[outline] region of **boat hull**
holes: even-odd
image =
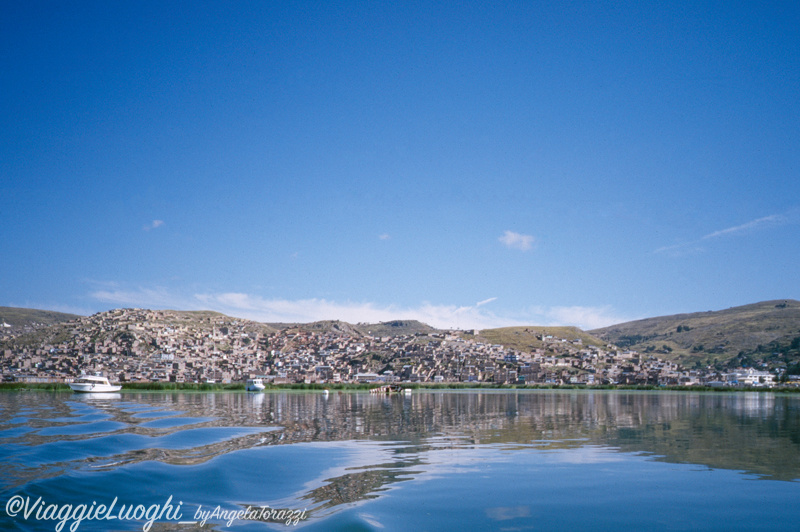
[[[254,379],[252,380],[248,380],[246,384],[246,390],[249,391],[258,392],[263,391],[266,387],[261,379]]]
[[[111,393],[121,391],[122,386],[118,385],[83,383],[70,383],[69,386],[74,392],[83,393]]]
[[[370,393],[375,394],[387,395],[401,392],[403,389],[402,387],[395,385],[386,385],[376,388],[370,389]]]

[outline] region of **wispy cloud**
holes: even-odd
[[[389,234],[385,233],[381,234],[377,237],[381,240],[388,240],[392,237]]]
[[[790,222],[789,216],[782,214],[775,214],[752,220],[748,222],[709,233],[695,240],[657,248],[653,253],[660,254],[664,254],[672,256],[684,256],[690,254],[699,253],[704,251],[702,243],[725,237],[733,237],[742,236],[773,227],[781,226]]]
[[[699,241],[694,241],[690,242],[680,243],[673,245],[660,247],[653,251],[653,253],[666,255],[674,257],[680,257],[694,254],[701,253],[705,250],[699,245]]]
[[[156,219],[157,220],[154,220],[149,224],[143,227],[144,232],[145,231],[150,231],[158,228],[164,225],[164,221]]]
[[[524,251],[532,249],[535,239],[532,235],[528,235],[506,230],[502,236],[497,239],[507,247]]]
[[[369,302],[335,301],[320,298],[298,299],[266,298],[256,295],[238,292],[202,293],[186,296],[175,294],[164,287],[126,289],[111,287],[90,294],[93,299],[113,306],[190,310],[214,310],[233,316],[261,322],[290,322],[305,323],[323,320],[340,320],[352,323],[378,323],[397,319],[418,320],[438,328],[480,329],[513,326],[536,325],[572,325],[585,329],[597,328],[629,320],[614,312],[611,307],[554,307],[544,308],[534,307],[511,313],[495,313],[486,309],[486,305],[498,299],[493,297],[478,302],[470,306],[449,305],[426,302],[410,307]]]
[[[733,236],[750,233],[754,231],[767,228],[773,226],[783,225],[789,220],[785,215],[776,214],[759,218],[743,224],[716,231],[703,236],[701,240],[706,240],[726,236]]]

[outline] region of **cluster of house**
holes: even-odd
[[[653,385],[772,386],[774,374],[748,369],[722,375],[711,370],[688,370],[675,363],[610,346],[584,346],[581,340],[540,337],[544,347],[525,352],[480,341],[480,337],[460,330],[387,336],[354,333],[349,328],[328,327],[321,330],[300,326],[278,328],[212,313],[182,313],[136,309],[119,309],[65,323],[43,343],[6,339],[0,347],[0,367],[5,381],[69,381],[85,373],[99,373],[121,382],[238,382],[257,377],[276,383],[461,382],[523,384],[636,384]]]

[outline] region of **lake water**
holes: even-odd
[[[511,390],[507,391],[416,391],[409,396],[374,396],[367,393],[126,393],[105,395],[35,392],[0,392],[0,530],[289,530],[684,530],[799,530],[800,522],[800,396],[765,393],[715,393]]]

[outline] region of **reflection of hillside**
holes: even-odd
[[[664,461],[701,464],[709,467],[743,470],[778,479],[800,479],[800,406],[796,398],[771,394],[512,391],[490,392],[429,392],[403,396],[375,396],[365,393],[320,394],[295,392],[255,394],[232,393],[122,394],[121,398],[94,399],[56,394],[15,394],[6,396],[0,414],[0,445],[11,444],[22,458],[12,463],[2,460],[3,485],[19,485],[36,478],[59,475],[74,468],[110,469],[147,460],[179,465],[198,464],[239,449],[305,442],[368,440],[393,442],[393,453],[404,460],[344,474],[307,493],[304,497],[323,508],[370,497],[387,485],[414,474],[409,468],[425,470],[424,453],[480,444],[534,445],[538,449],[575,448],[590,444],[632,452],[654,453]],[[24,458],[31,453],[37,460]]]
[[[403,470],[409,464],[402,464],[398,467],[376,466],[363,471],[353,472],[334,478],[325,480],[326,484],[309,492],[300,499],[308,502],[313,506],[313,513],[323,513],[327,509],[343,504],[347,504],[377,497],[379,492],[387,490],[390,484],[410,479],[412,475],[419,474],[421,471]]]
[[[710,467],[746,471],[781,480],[800,479],[800,435],[797,431],[800,418],[797,401],[786,397],[762,396],[758,394],[738,395],[734,396],[700,395],[700,405],[684,406],[674,418],[654,421],[646,420],[641,425],[618,431],[614,444],[624,451],[647,451],[662,456],[664,461],[701,464]]]
[[[394,455],[405,458],[396,463],[375,465],[325,480],[323,485],[300,496],[300,500],[310,501],[314,515],[324,514],[324,509],[375,497],[393,483],[413,477],[430,468],[425,459],[426,453],[479,444],[535,445],[537,449],[579,448],[589,444],[625,451],[655,453],[661,460],[748,471],[781,480],[800,479],[798,428],[800,422],[797,399],[764,394],[692,394],[672,393],[510,392],[487,393],[429,392],[406,397],[374,397],[362,394],[343,394],[327,398],[317,395],[266,395],[259,406],[265,417],[284,428],[266,436],[265,444],[363,439],[392,441]]]
[[[589,443],[619,448],[624,451],[653,453],[668,461],[695,463],[717,468],[743,470],[780,479],[800,478],[800,464],[796,458],[800,453],[800,412],[796,399],[768,394],[715,394],[586,392],[580,393],[536,392],[463,393],[432,392],[415,394],[410,397],[373,397],[362,394],[345,394],[329,397],[296,394],[266,395],[260,407],[264,418],[284,428],[280,431],[266,435],[265,443],[374,439],[411,442],[423,450],[434,448],[431,439],[436,437],[436,447],[469,444],[535,443],[544,448],[577,447]]]

